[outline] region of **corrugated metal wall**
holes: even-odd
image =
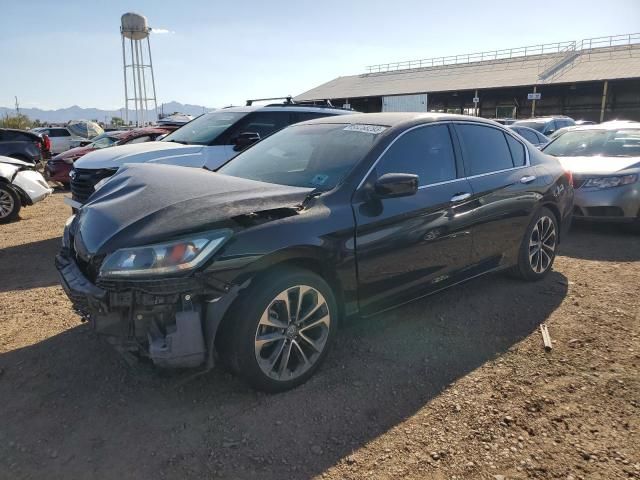
[[[427,94],[415,94],[413,95],[404,95],[384,96],[382,99],[382,112],[427,112]]]

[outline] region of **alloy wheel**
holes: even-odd
[[[550,266],[554,258],[556,245],[556,229],[555,224],[551,218],[547,216],[542,216],[537,221],[531,233],[529,244],[529,260],[532,270],[536,273],[540,274],[546,271]]]
[[[306,372],[317,362],[325,348],[331,326],[331,315],[325,298],[316,288],[303,285],[297,285],[287,289],[276,296],[265,309],[260,319],[255,336],[255,356],[262,372],[271,378],[281,381],[287,381],[298,377]]]
[[[0,218],[5,218],[9,216],[13,211],[15,206],[13,197],[8,192],[4,190],[0,190]]]

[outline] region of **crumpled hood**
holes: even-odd
[[[117,146],[96,150],[85,155],[75,163],[75,168],[88,169],[109,169],[118,168],[125,163],[142,163],[151,161],[160,162],[165,158],[171,157],[172,158],[187,155],[199,155],[204,146],[198,145],[184,145],[172,142],[166,142],[158,141],[156,142],[147,142],[127,145]]]
[[[563,167],[575,174],[583,175],[588,174],[600,175],[607,174],[614,174],[618,172],[629,168],[640,167],[640,157],[615,157],[593,156],[582,156],[580,157],[556,157]]]
[[[103,186],[90,197],[90,201],[83,206],[74,225],[74,235],[81,238],[78,252],[87,256],[112,252],[119,248],[142,245],[164,241],[178,235],[216,228],[217,224],[234,216],[278,208],[294,207],[300,204],[313,189],[272,184],[228,176],[199,169],[167,165],[151,165],[140,164],[124,166]]]

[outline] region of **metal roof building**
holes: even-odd
[[[520,118],[534,115],[564,114],[584,119],[599,120],[619,117],[640,120],[640,34],[623,35],[508,49],[495,51],[384,64],[369,66],[366,73],[337,78],[299,95],[295,100],[331,100],[335,103],[349,104],[356,110],[366,111],[423,110],[473,114],[489,117],[503,116]]]

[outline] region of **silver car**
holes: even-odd
[[[574,205],[574,218],[596,221],[630,223],[636,229],[640,229],[640,122],[608,122],[605,124],[574,127],[547,145],[542,151],[558,158],[564,167],[572,172],[575,192]]]

